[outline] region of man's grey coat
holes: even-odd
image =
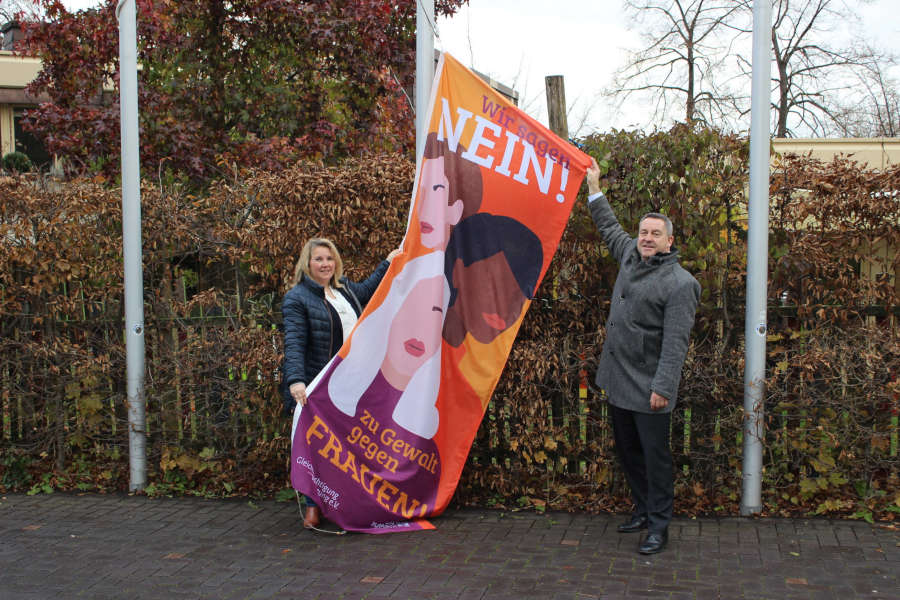
[[[611,300],[610,313],[606,322],[606,337],[595,379],[595,384],[606,392],[609,403],[620,408],[650,414],[650,396],[652,390],[669,400],[667,406],[658,412],[670,412],[675,407],[682,369],[700,295],[700,284],[678,262],[678,250],[656,255],[643,262],[637,247],[637,241],[623,230],[604,195],[589,203],[591,215],[612,255],[620,265]]]

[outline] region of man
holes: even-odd
[[[610,405],[616,449],[631,491],[634,508],[631,518],[617,528],[622,533],[649,530],[638,550],[641,554],[656,554],[666,547],[674,499],[672,458],[669,443],[670,418],[677,399],[677,392],[700,294],[697,280],[679,265],[677,251],[672,248],[674,242],[671,220],[658,213],[649,213],[640,220],[638,239],[633,239],[622,229],[600,187],[600,169],[594,159],[587,172],[589,210],[604,240],[620,267],[613,291],[603,347],[595,382],[603,390]]]

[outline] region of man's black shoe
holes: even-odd
[[[629,521],[621,524],[616,528],[619,533],[630,533],[639,531],[648,528],[648,517],[641,515],[633,515]]]
[[[660,533],[649,533],[640,545],[638,550],[640,554],[648,555],[661,552],[665,547],[668,539],[667,530]]]

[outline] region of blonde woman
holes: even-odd
[[[362,282],[352,282],[343,276],[343,264],[338,250],[330,240],[323,238],[312,238],[304,245],[295,269],[294,284],[285,296],[282,306],[284,329],[284,349],[283,384],[289,392],[284,395],[285,410],[292,414],[297,403],[305,406],[307,399],[306,388],[339,349],[352,330],[360,314],[381,281],[392,259],[400,250],[394,250],[378,265],[373,273]],[[317,527],[320,517],[320,509],[306,496],[305,528]]]

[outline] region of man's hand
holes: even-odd
[[[656,411],[666,408],[668,404],[668,399],[661,395],[655,392],[651,392],[650,403],[651,410]]]
[[[304,383],[300,382],[296,382],[290,385],[289,391],[296,402],[302,406],[305,406],[307,402],[306,387]]]
[[[402,252],[401,248],[396,248],[389,253],[386,258],[387,261],[390,262],[399,254]]]
[[[586,171],[586,179],[588,186],[589,195],[592,195],[601,192],[600,181],[601,170],[595,159],[591,156],[591,164]]]

